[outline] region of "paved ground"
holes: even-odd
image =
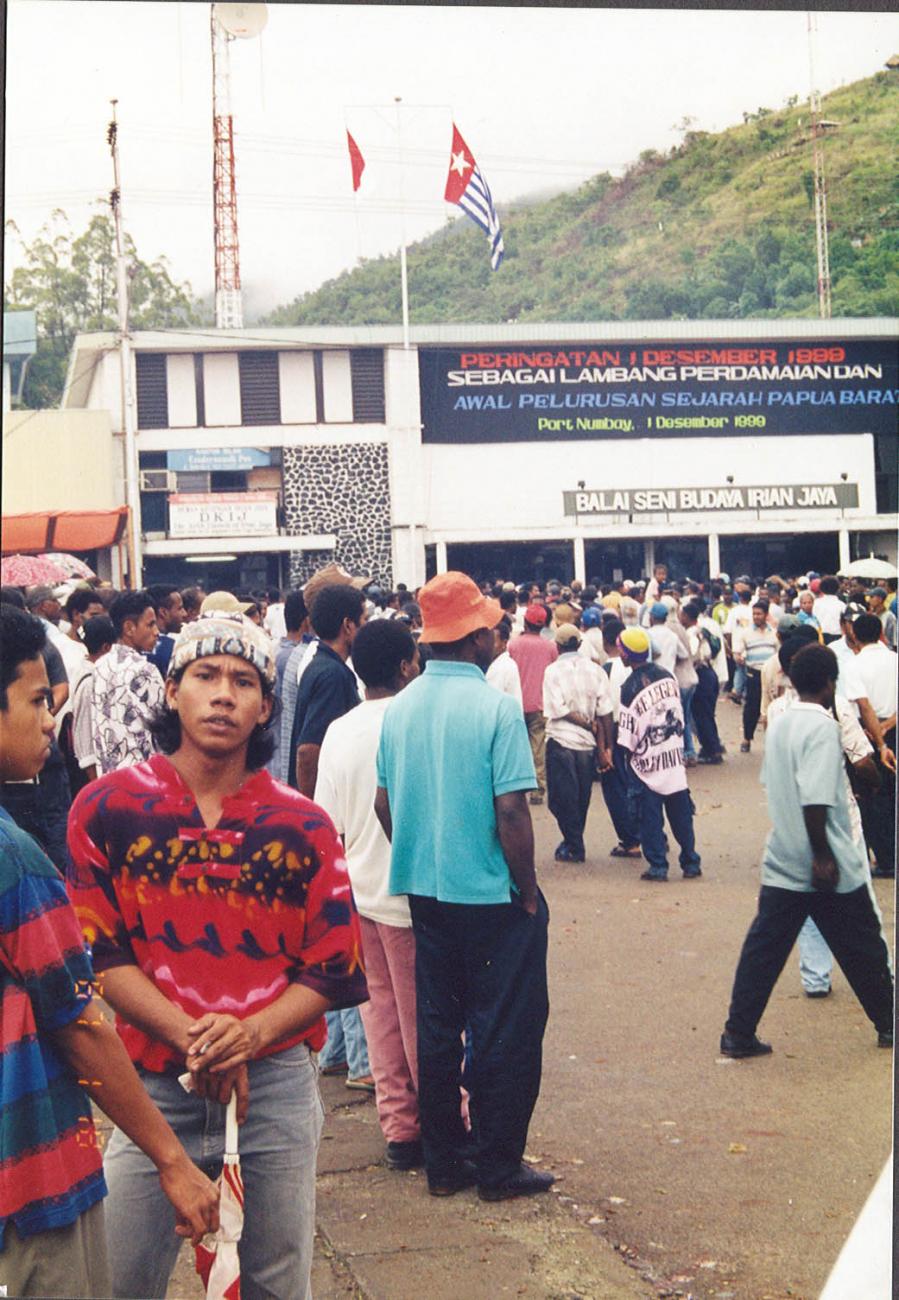
[[[427,1196],[422,1175],[394,1175],[379,1164],[383,1149],[372,1104],[328,1078],[324,1090],[329,1113],[319,1164],[319,1243],[314,1280],[316,1298],[355,1296],[400,1300],[485,1300],[499,1296],[608,1299],[677,1294],[703,1300],[814,1300],[890,1149],[892,1056],[876,1047],[874,1033],[838,970],[831,999],[810,1002],[802,995],[795,954],[780,980],[761,1028],[776,1048],[771,1058],[738,1063],[718,1057],[717,1046],[739,948],[754,911],[758,858],[767,825],[756,754],[737,754],[738,709],[726,702],[719,707],[731,756],[723,767],[692,772],[704,879],[685,883],[676,869],[665,886],[639,882],[639,865],[608,858],[613,838],[598,789],[590,815],[587,865],[561,867],[551,862],[557,829],[545,809],[536,810],[541,881],[551,908],[550,953],[551,1009],[541,1098],[532,1125],[528,1154],[559,1176],[555,1192],[534,1202],[483,1206],[470,1191],[442,1203]],[[186,1299],[199,1295],[186,1254],[168,1294]],[[891,882],[875,883],[892,949],[894,912]]]

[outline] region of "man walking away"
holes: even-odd
[[[529,796],[530,804],[543,804],[546,787],[545,751],[545,723],[542,693],[545,669],[559,656],[555,643],[541,635],[549,617],[544,605],[530,604],[524,612],[524,632],[510,640],[509,652],[518,667],[521,680],[524,714],[536,775],[537,787]]]
[[[99,775],[96,753],[96,732],[93,709],[93,675],[96,662],[111,650],[115,635],[111,620],[105,616],[88,619],[83,628],[83,638],[88,653],[82,673],[72,686],[72,711],[70,781],[74,794]]]
[[[890,1048],[893,1042],[893,985],[887,950],[867,885],[867,870],[861,845],[853,838],[847,799],[839,725],[831,713],[838,671],[834,653],[820,645],[808,645],[796,654],[790,665],[790,679],[800,699],[771,724],[766,741],[762,775],[772,827],[764,850],[758,912],[746,937],[736,971],[729,1012],[720,1046],[723,1056],[752,1057],[771,1053],[771,1046],[759,1040],[755,1032],[777,980],[807,916],[812,917],[878,1033],[878,1046]]]
[[[897,656],[881,641],[882,625],[876,614],[863,614],[855,620],[851,630],[860,648],[855,660],[857,674],[878,721],[884,746],[894,753],[896,749],[897,696]],[[882,751],[877,759],[881,780],[880,790],[875,794],[865,796],[866,826],[877,865],[873,874],[878,877],[894,878],[896,862],[896,773],[883,760]]]
[[[631,792],[628,767],[628,751],[621,746],[618,739],[621,689],[631,671],[624,663],[618,638],[625,630],[625,625],[615,619],[604,622],[603,634],[606,659],[602,671],[608,676],[612,705],[613,738],[611,767],[601,773],[603,797],[619,842],[610,850],[610,856],[636,858],[641,857],[639,823],[636,801]]]
[[[546,721],[546,762],[549,809],[556,819],[563,837],[555,852],[555,861],[578,863],[585,861],[584,831],[596,771],[604,772],[611,768],[612,704],[608,678],[592,661],[579,654],[581,634],[574,624],[561,624],[554,635],[560,657],[546,668],[543,684],[543,708]]]
[[[619,742],[629,753],[629,770],[632,789],[638,803],[642,852],[650,865],[640,879],[664,882],[668,877],[667,842],[664,832],[664,813],[680,848],[679,860],[685,880],[701,876],[701,860],[695,848],[692,801],[687,785],[683,751],[683,717],[677,685],[672,674],[649,662],[650,638],[643,629],[626,629],[619,638],[622,657],[632,673],[622,687],[619,720]]]
[[[535,877],[533,834],[525,793],[535,785],[534,768],[521,712],[511,698],[491,689],[483,676],[493,651],[493,630],[503,611],[463,574],[450,571],[431,580],[420,592],[424,640],[433,651],[423,674],[395,699],[385,714],[377,762],[376,812],[392,845],[390,892],[408,894],[415,936],[420,1118],[429,1189],[433,1195],[450,1195],[477,1181],[480,1199],[493,1201],[547,1190],[554,1178],[522,1163],[528,1127],[540,1086],[543,1035],[548,1013],[546,966],[548,911]],[[463,1031],[467,1032],[470,1050],[464,1078],[470,1097],[473,1149],[467,1145],[459,1101]]]
[[[283,691],[287,665],[298,645],[302,644],[309,629],[309,620],[302,591],[291,590],[283,602],[283,617],[285,633],[276,644],[275,664],[276,668],[275,696],[281,716],[276,716],[272,729],[274,744],[272,756],[266,766],[268,771],[277,779],[282,779],[281,741],[282,737]]]
[[[386,1141],[388,1168],[407,1170],[423,1164],[417,1096],[418,1088],[415,983],[415,944],[407,898],[389,893],[390,845],[375,814],[376,759],[384,716],[395,695],[418,676],[418,651],[411,633],[400,620],[378,619],[361,628],[353,644],[354,667],[365,685],[365,699],[359,706],[330,724],[320,754],[314,801],[327,810],[344,842],[348,871],[359,916],[370,1001],[361,1006],[381,1128]]]
[[[715,717],[720,681],[713,663],[722,650],[720,630],[710,620],[705,624],[700,624],[701,612],[699,605],[688,602],[681,607],[679,614],[680,623],[686,632],[697,679],[692,701],[692,714],[699,743],[698,762],[702,764],[719,764],[723,761],[722,748]]]

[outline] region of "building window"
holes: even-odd
[[[353,422],[382,423],[385,419],[384,353],[382,349],[353,349],[350,354],[352,389]]]
[[[168,403],[167,358],[165,353],[137,353],[135,358],[138,418],[138,429],[168,428]]]
[[[252,351],[239,353],[239,375],[242,425],[269,425],[281,423],[278,352],[262,352]]]

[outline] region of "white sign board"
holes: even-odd
[[[169,536],[175,538],[189,538],[274,535],[277,531],[277,492],[245,493],[176,494],[169,496]]]

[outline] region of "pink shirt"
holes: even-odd
[[[539,634],[525,632],[513,638],[509,641],[509,653],[518,667],[521,681],[523,708],[525,713],[541,712],[543,707],[543,678],[547,666],[559,657],[556,644]]]

